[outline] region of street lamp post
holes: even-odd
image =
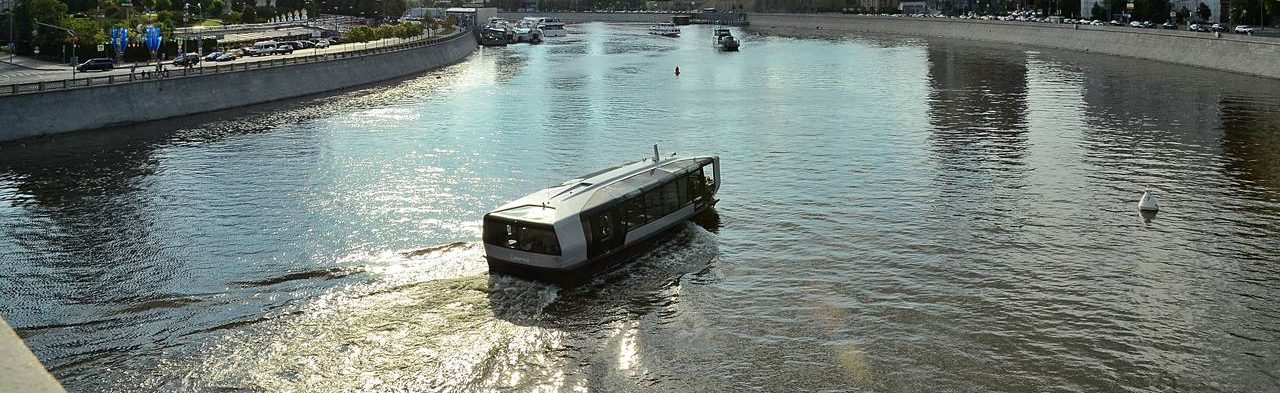
[[[9,32],[8,41],[9,51],[9,61],[12,65],[13,59],[13,54],[16,48],[14,41],[14,11],[13,6],[11,2],[10,8],[8,9],[9,19]]]

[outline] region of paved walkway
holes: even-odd
[[[0,60],[0,85],[39,82],[52,82],[70,79],[72,75],[70,66],[21,56],[14,56],[11,64],[6,52]],[[423,37],[413,39],[403,40],[393,38],[383,39],[366,43],[353,43],[334,45],[324,49],[301,49],[287,55],[275,55],[263,57],[242,57],[230,62],[201,62],[205,66],[216,64],[245,63],[292,57],[298,57],[354,51],[411,42]],[[78,72],[74,75],[78,78],[114,75],[128,75],[136,64],[136,72],[154,70],[154,63],[122,63],[116,65],[115,69],[110,71]],[[166,69],[173,70],[182,69],[166,63]],[[432,37],[440,37],[439,31]]]
[[[0,62],[9,65],[31,70],[52,71],[70,71],[70,66],[59,63],[51,62],[32,58],[24,56],[14,56],[10,57],[6,52],[0,55]]]

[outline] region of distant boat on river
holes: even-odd
[[[680,34],[680,28],[671,23],[661,23],[650,26],[648,30],[649,34],[670,37],[678,37]]]
[[[724,51],[739,51],[740,42],[734,37],[732,35],[728,27],[717,25],[713,29],[713,38],[715,47]]]

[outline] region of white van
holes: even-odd
[[[270,55],[275,53],[276,48],[279,44],[275,41],[261,41],[255,43],[248,51],[247,55],[254,56]]]

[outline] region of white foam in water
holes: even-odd
[[[682,230],[672,237],[657,244],[650,250],[634,258],[619,268],[605,273],[594,279],[590,286],[600,285],[625,275],[627,280],[654,280],[673,279],[703,270],[719,252],[719,237],[693,222],[687,222]]]

